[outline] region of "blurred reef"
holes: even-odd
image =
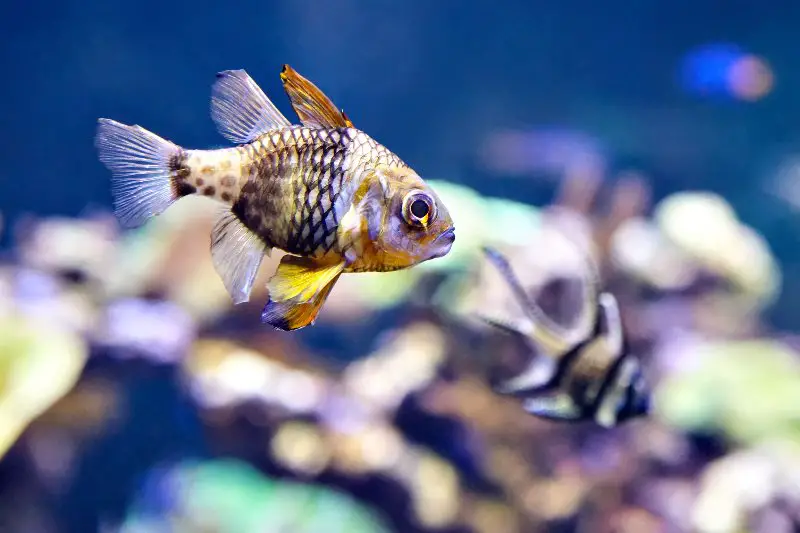
[[[0,18],[3,118],[0,149],[0,533],[795,533],[800,531],[800,110],[800,70],[797,66],[798,1],[542,2],[295,2],[50,2],[7,2]],[[200,198],[185,198],[143,227],[123,233],[111,213],[109,179],[91,143],[99,116],[142,125],[187,148],[225,147],[207,111],[214,72],[244,68],[288,117],[294,117],[277,75],[285,62],[309,77],[364,130],[413,165],[440,194],[456,221],[457,239],[450,255],[406,271],[342,276],[314,326],[287,335],[259,323],[268,279],[282,254],[265,259],[250,302],[234,307],[211,263],[208,242],[216,207]],[[532,295],[553,319],[569,325],[579,304],[575,249],[547,227],[554,221],[598,264],[603,284],[619,300],[625,329],[654,393],[654,414],[613,429],[548,422],[526,414],[517,401],[494,394],[491,385],[520,371],[535,355],[475,319],[475,310],[500,315],[519,313],[498,274],[482,258],[480,248],[489,244],[506,255]]]
[[[333,292],[316,325],[289,335],[260,325],[265,283],[281,254],[265,261],[251,302],[233,307],[209,260],[208,241],[214,207],[189,197],[139,230],[120,233],[112,216],[99,212],[80,218],[31,218],[12,228],[15,244],[0,271],[0,531],[17,532],[404,532],[624,532],[783,533],[800,524],[800,339],[766,325],[761,317],[781,288],[781,272],[762,236],[743,223],[723,198],[703,191],[674,194],[651,207],[648,180],[633,174],[591,189],[565,178],[553,204],[541,207],[484,196],[465,186],[434,180],[431,184],[449,205],[460,234],[452,255],[400,273],[345,276]],[[657,401],[654,416],[606,431],[587,423],[572,425],[547,422],[527,415],[515,401],[492,393],[493,379],[518,370],[531,355],[474,319],[475,306],[498,314],[518,312],[496,273],[482,261],[480,246],[491,245],[504,252],[547,313],[566,324],[576,308],[572,254],[541,222],[553,216],[601,268],[604,284],[617,295],[634,352],[642,358]],[[609,195],[608,210],[596,207],[601,189]]]

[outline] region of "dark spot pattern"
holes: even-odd
[[[204,182],[203,178],[199,178],[199,176],[196,180],[196,186],[201,187],[199,186],[203,186],[205,182]]]
[[[181,150],[176,154],[171,157],[168,162],[168,168],[172,173],[176,173],[184,169],[188,170],[187,165],[186,167],[187,155],[185,151]]]
[[[195,186],[192,185],[185,180],[181,180],[179,181],[175,181],[174,186],[176,194],[179,197],[187,196],[193,194],[195,194],[197,190]]]
[[[223,192],[221,195],[221,199],[226,202],[229,202],[231,199],[231,197],[230,193],[227,192]]]
[[[206,196],[214,196],[216,192],[216,190],[214,186],[208,186],[203,189],[203,194]]]
[[[263,217],[258,213],[254,213],[251,217],[252,222],[255,228],[262,228],[264,225]]]
[[[169,159],[168,163],[168,167],[171,177],[173,191],[176,197],[187,196],[196,192],[196,187],[188,182],[191,172],[187,164],[188,156],[184,150],[183,149]]]
[[[253,164],[250,171],[251,175],[250,180],[242,186],[239,197],[230,210],[242,221],[246,227],[260,237],[268,247],[280,246],[280,240],[267,222],[267,214],[276,213],[276,203],[274,198],[268,201],[263,200],[265,192],[280,193],[278,180],[266,178],[260,182],[261,188],[256,183],[256,164]]]

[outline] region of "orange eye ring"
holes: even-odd
[[[429,195],[420,191],[413,191],[404,197],[402,211],[404,220],[410,225],[425,228],[435,219],[436,213],[436,208],[435,203]]]

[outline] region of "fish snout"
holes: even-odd
[[[441,242],[443,244],[447,244],[452,245],[455,240],[455,227],[450,227],[437,238],[437,242]]]
[[[432,249],[431,259],[443,257],[448,254],[455,240],[455,228],[452,226],[438,236],[434,242],[433,251]]]

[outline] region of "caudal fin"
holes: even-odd
[[[99,118],[95,144],[99,153],[99,160],[112,172],[112,193],[115,214],[124,227],[136,227],[142,225],[150,218],[160,214],[181,196],[189,192],[180,187],[183,169],[181,158],[183,152],[180,147],[139,126],[129,126],[110,119]]]

